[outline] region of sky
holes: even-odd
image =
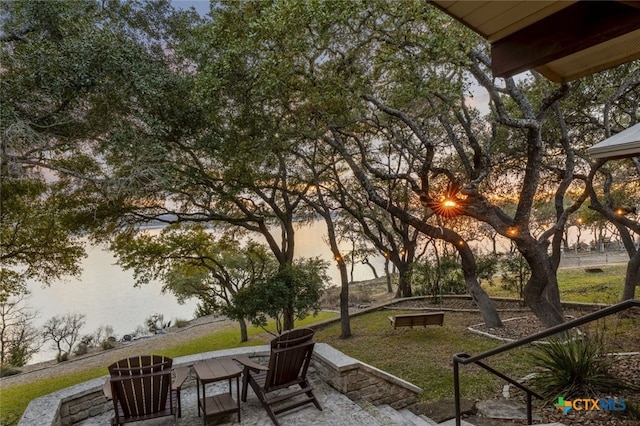
[[[192,7],[201,15],[206,15],[209,11],[210,0],[171,0],[171,3],[175,9],[189,9]]]

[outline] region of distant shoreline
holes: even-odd
[[[187,326],[181,328],[171,327],[167,333],[152,335],[147,338],[139,339],[130,343],[120,343],[116,348],[107,350],[95,348],[88,354],[80,356],[73,356],[67,361],[59,363],[55,360],[45,361],[27,365],[21,368],[22,372],[15,375],[0,378],[0,389],[16,385],[28,383],[42,379],[87,369],[104,367],[106,376],[108,365],[120,359],[130,356],[143,353],[150,354],[156,353],[168,347],[203,336],[208,335],[219,330],[232,327],[238,329],[238,337],[240,332],[237,322],[223,317],[208,316],[191,320]]]

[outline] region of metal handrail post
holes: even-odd
[[[455,422],[456,426],[461,426],[461,408],[460,395],[459,372],[459,363],[455,358],[453,361],[454,387],[454,393],[455,415]]]

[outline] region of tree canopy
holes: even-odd
[[[615,226],[631,258],[624,297],[632,297],[640,275],[640,255],[634,241],[640,233],[637,214],[630,205],[638,187],[639,161],[593,162],[587,154],[586,147],[637,122],[640,67],[637,61],[569,84],[555,85],[534,72],[514,78],[493,79],[486,43],[433,6],[417,0],[332,1],[310,2],[282,0],[270,2],[216,1],[207,17],[172,9],[169,2],[59,2],[44,10],[28,2],[1,3],[3,14],[8,17],[2,28],[2,161],[3,176],[20,176],[30,198],[14,199],[5,233],[17,228],[19,216],[42,203],[56,206],[58,272],[72,272],[79,248],[73,237],[82,233],[94,239],[113,242],[148,222],[205,226],[264,241],[278,263],[279,277],[270,282],[288,285],[287,294],[306,299],[289,273],[296,260],[295,239],[296,223],[325,218],[333,257],[342,258],[336,234],[356,227],[374,249],[387,255],[402,273],[397,295],[411,295],[411,263],[416,257],[417,241],[438,241],[456,250],[465,284],[489,325],[500,325],[498,314],[479,281],[477,251],[470,244],[483,228],[513,244],[527,262],[531,274],[523,288],[525,302],[547,326],[564,321],[556,276],[567,228],[586,203]],[[141,252],[121,251],[123,263],[134,269],[151,260]],[[286,327],[292,327],[294,313],[307,311],[289,303],[284,310]],[[347,312],[346,268],[340,268],[346,292],[341,297],[343,315]],[[164,248],[187,246],[191,242],[163,240]],[[486,93],[488,105],[478,105],[478,93]],[[165,282],[177,285],[176,275],[166,274]],[[615,213],[622,206],[628,214]]]

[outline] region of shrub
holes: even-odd
[[[455,256],[444,256],[436,262],[432,263],[427,260],[423,263],[414,263],[412,271],[412,284],[415,295],[432,295],[435,301],[441,294],[465,294],[467,290],[466,284],[460,263]]]
[[[63,352],[63,353],[58,354],[56,358],[57,362],[59,363],[68,361],[69,357],[69,355],[67,352]]]
[[[535,351],[531,353],[533,365],[542,369],[531,382],[532,386],[539,391],[542,395],[551,399],[561,396],[566,398],[596,396],[609,392],[632,388],[633,387],[610,373],[614,361],[612,357],[606,356],[602,339],[596,335],[585,335],[581,337],[564,340],[560,339],[552,339],[547,344],[539,345]]]
[[[103,350],[108,350],[112,349],[116,347],[116,342],[108,339],[106,339],[102,341],[101,345]]]
[[[75,355],[78,356],[84,355],[88,353],[90,348],[94,347],[94,335],[87,335],[83,336],[80,342],[75,349],[74,352]]]
[[[166,326],[164,322],[164,316],[161,314],[154,314],[146,319],[145,322],[147,329],[150,334],[155,334]]]
[[[526,283],[531,275],[530,267],[522,255],[518,253],[518,254],[509,256],[502,260],[501,264],[502,276],[502,288],[505,290],[518,291],[519,297],[523,300],[523,290]]]
[[[174,320],[174,326],[178,328],[182,328],[187,326],[189,323],[189,321],[184,319],[179,319],[179,318]]]
[[[2,377],[6,377],[18,374],[22,372],[20,369],[13,366],[3,366],[1,367],[0,368],[0,378]]]
[[[88,353],[89,349],[88,345],[85,343],[81,343],[75,348],[74,353],[77,357],[78,356],[86,355]]]

